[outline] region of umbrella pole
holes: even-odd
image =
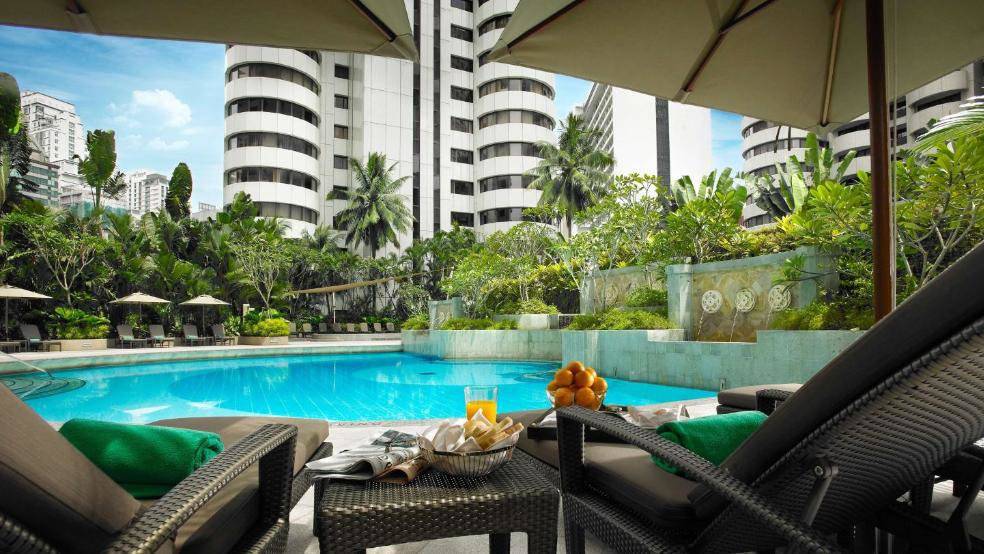
[[[886,94],[886,68],[883,0],[866,0],[867,71],[871,148],[872,238],[873,276],[874,296],[873,300],[875,320],[881,319],[893,310],[895,301],[895,247],[892,211],[892,198],[889,173],[888,108]]]
[[[9,334],[8,315],[9,307],[9,299],[5,298],[4,301],[4,333],[5,339],[9,339],[10,335]]]

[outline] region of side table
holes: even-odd
[[[538,462],[516,448],[512,460],[488,476],[479,478],[450,476],[432,469],[420,475],[411,483],[403,485],[371,481],[317,480],[315,486],[315,534],[319,540],[321,552],[340,552],[363,551],[368,548],[403,543],[488,533],[491,553],[508,553],[511,532],[526,532],[530,553],[555,554],[557,546],[559,492],[537,466]]]

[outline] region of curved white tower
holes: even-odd
[[[743,172],[759,176],[776,174],[775,163],[784,164],[792,154],[802,160],[807,132],[800,129],[781,126],[768,121],[743,116],[740,127],[742,136],[741,150],[743,159]],[[755,227],[772,222],[771,216],[754,204],[750,195],[742,212],[745,227]]]
[[[477,0],[474,15],[474,49],[476,60],[474,79],[474,135],[475,229],[480,238],[508,228],[523,220],[522,209],[538,204],[541,192],[526,188],[531,179],[523,175],[540,162],[535,144],[540,141],[556,142],[555,128],[557,124],[554,103],[554,74],[531,69],[485,61],[488,53],[496,43],[519,0]]]
[[[298,50],[236,45],[226,49],[224,188],[224,201],[227,205],[238,192],[248,192],[264,217],[277,217],[288,223],[291,237],[313,231],[319,222],[326,192],[320,178],[324,153],[321,123],[321,79],[320,56],[317,52],[303,52]]]

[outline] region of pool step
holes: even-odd
[[[49,378],[45,376],[27,375],[16,375],[0,377],[0,383],[7,387],[17,396],[23,400],[27,400],[55,395],[79,389],[85,385],[85,381],[77,378]]]

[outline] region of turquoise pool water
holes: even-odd
[[[307,417],[346,421],[457,417],[463,414],[463,387],[470,384],[499,385],[500,412],[549,407],[544,390],[558,364],[536,362],[443,360],[400,353],[375,353],[371,354],[316,355],[239,358],[127,365],[57,372],[57,376],[85,379],[86,385],[73,391],[27,401],[33,408],[49,421],[63,421],[76,417],[138,423],[173,417],[253,414]],[[645,404],[710,397],[713,392],[699,390],[609,379],[608,404]]]

